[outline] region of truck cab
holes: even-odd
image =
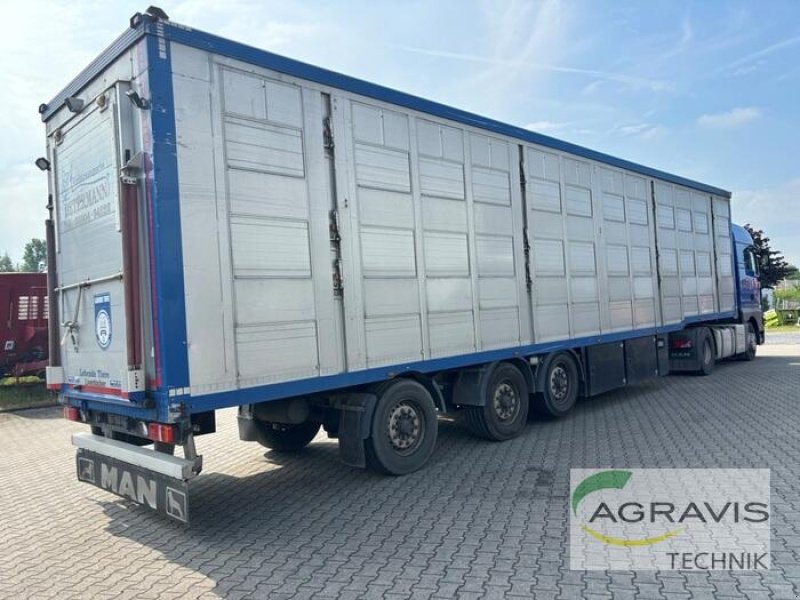
[[[749,324],[758,344],[762,344],[764,340],[764,329],[761,303],[760,268],[752,237],[744,227],[736,224],[731,224],[731,230],[734,248],[736,290],[739,322],[747,326]]]

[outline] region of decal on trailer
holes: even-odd
[[[78,480],[95,486],[139,504],[185,524],[189,523],[190,510],[187,481],[168,476],[151,470],[79,447],[76,457],[76,464]]]
[[[105,350],[110,346],[112,337],[112,322],[111,318],[110,293],[96,294],[94,298],[95,318],[95,328],[96,338],[98,345],[101,349]]]

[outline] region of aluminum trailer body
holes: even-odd
[[[674,357],[674,368],[699,366],[697,348],[719,327],[738,353],[712,348],[718,358],[744,353],[746,334],[754,345],[763,336],[759,313],[743,313],[738,269],[747,247],[734,246],[729,192],[174,24],[157,14],[136,14],[129,29],[78,78],[40,110],[47,129],[51,192],[54,197],[56,288],[64,344],[48,375],[70,417],[93,425],[95,441],[76,440],[86,466],[105,447],[119,462],[119,443],[183,444],[193,473],[200,471],[193,435],[214,431],[213,410],[239,405],[241,437],[284,449],[302,446],[321,424],[340,444],[345,461],[399,474],[420,467],[435,436],[435,412],[466,410],[472,430],[493,440],[516,436],[528,396],[545,396],[540,408],[550,415],[568,411],[576,394],[591,395],[670,370],[670,335],[693,331]],[[371,442],[384,425],[391,445],[388,450]]]

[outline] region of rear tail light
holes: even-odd
[[[674,350],[684,350],[693,348],[693,341],[688,338],[673,338],[671,341],[671,348]]]
[[[75,407],[69,406],[65,406],[63,409],[63,417],[68,420],[73,421],[82,422],[79,409]]]
[[[171,443],[169,444],[175,443],[175,431],[174,426],[160,423],[148,423],[148,438],[156,442]]]

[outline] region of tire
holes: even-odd
[[[527,383],[523,375],[517,367],[509,363],[500,363],[493,371],[486,386],[484,406],[468,406],[465,410],[465,424],[474,435],[493,441],[502,441],[514,438],[522,432],[527,422],[529,407],[529,395]]]
[[[698,373],[703,376],[708,376],[712,374],[714,370],[716,360],[713,341],[712,343],[711,335],[707,334],[702,338],[700,345],[700,355],[699,359],[700,363],[700,367]]]
[[[533,400],[536,413],[547,418],[560,418],[568,414],[573,408],[577,400],[580,381],[578,368],[572,355],[566,352],[558,352],[546,364],[544,374],[542,392],[535,395]]]
[[[365,442],[366,465],[372,470],[380,473],[392,475],[405,475],[418,470],[428,461],[435,447],[438,427],[436,409],[430,393],[420,384],[415,381],[406,379],[397,379],[379,387],[377,393],[378,398],[371,424],[370,436]]]
[[[317,434],[320,428],[320,424],[312,421],[308,421],[298,424],[279,424],[266,421],[254,420],[258,444],[277,452],[297,452],[309,444]]]
[[[756,358],[757,350],[757,335],[752,323],[753,322],[748,322],[745,327],[746,339],[746,348],[744,353],[739,356],[741,360],[747,361],[751,361]]]

